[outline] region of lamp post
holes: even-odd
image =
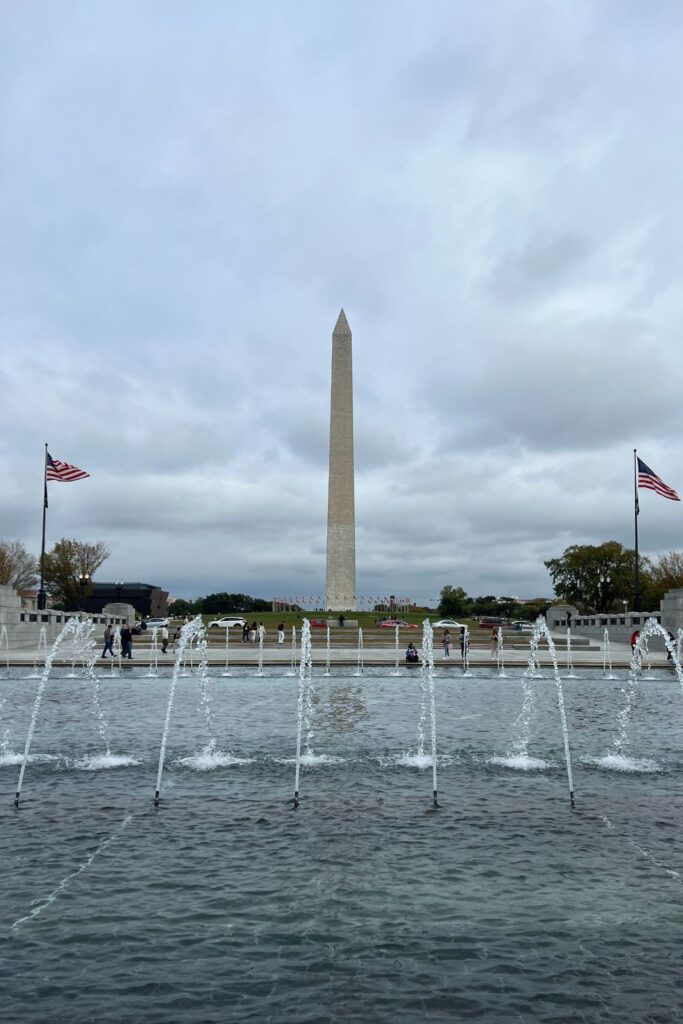
[[[88,586],[90,582],[90,574],[86,572],[87,573],[81,573],[78,578],[80,595],[80,599],[81,607],[84,603],[85,593]]]
[[[609,586],[611,581],[609,575],[600,575],[599,579],[599,583],[600,597],[601,605],[604,601],[605,593]],[[601,609],[602,612],[606,609]]]
[[[118,604],[120,603],[122,586],[122,581],[117,580],[115,583],[116,595],[116,603]]]

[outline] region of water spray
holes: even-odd
[[[436,707],[435,702],[434,677],[433,631],[429,620],[425,619],[423,623],[423,637],[422,642],[423,656],[421,670],[422,681],[426,680],[429,692],[430,708],[432,760],[433,794],[433,805],[435,809],[439,808],[438,797],[436,741]]]
[[[15,808],[19,808],[20,799],[25,771],[28,761],[29,752],[43,695],[52,667],[53,662],[61,645],[69,638],[71,638],[80,627],[78,619],[71,618],[66,623],[57,637],[50,652],[47,656],[34,702],[31,719],[28,730],[16,790],[14,802]]]
[[[160,751],[154,803],[154,807],[159,807],[161,783],[167,742],[176,685],[187,646],[200,634],[204,634],[204,628],[201,616],[197,616],[194,620],[182,626],[181,633],[176,650],[176,658],[174,666]]]
[[[304,711],[307,692],[310,690],[312,662],[310,623],[308,619],[304,619],[301,634],[301,659],[299,669],[299,678],[297,704],[297,735],[295,765],[295,779],[293,805],[294,810],[299,807],[299,786],[302,736],[304,719]]]

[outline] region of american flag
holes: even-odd
[[[46,479],[67,482],[71,482],[89,477],[90,474],[70,464],[52,458],[49,453],[46,453]]]
[[[671,500],[677,501],[681,500],[678,494],[671,488],[667,485],[638,457],[637,460],[637,479],[638,487],[650,489],[655,491],[662,496]]]

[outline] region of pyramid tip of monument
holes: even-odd
[[[350,335],[351,333],[350,329],[343,307],[342,307],[339,314],[335,327],[333,331],[333,335]]]

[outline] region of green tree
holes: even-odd
[[[475,617],[484,616],[490,616],[495,617],[502,616],[497,597],[493,595],[487,595],[474,598],[472,604],[472,613]]]
[[[176,599],[169,604],[168,609],[168,614],[173,617],[184,617],[187,615],[192,615],[198,611],[198,602],[193,602],[183,599]]]
[[[198,601],[202,613],[210,615],[217,615],[228,613],[247,611],[252,610],[253,599],[249,595],[223,592],[218,592],[206,596]]]
[[[36,582],[38,571],[38,566],[35,557],[29,553],[19,541],[0,541],[0,584],[10,586],[18,590],[32,587]]]
[[[45,587],[55,603],[62,605],[68,610],[73,610],[79,607],[81,593],[79,577],[87,575],[91,580],[95,573],[108,557],[110,553],[103,542],[91,544],[71,539],[61,538],[45,556],[44,571]]]
[[[438,610],[440,615],[444,617],[452,617],[456,618],[465,616],[469,613],[470,601],[464,589],[460,587],[444,586],[441,591]]]
[[[498,612],[501,617],[508,618],[518,618],[520,615],[520,607],[516,597],[500,596],[497,601]]]
[[[635,550],[626,548],[616,541],[607,541],[600,545],[573,545],[567,548],[559,558],[549,559],[543,563],[551,575],[556,596],[581,608],[590,608],[602,613],[607,612],[617,601],[626,600],[630,603],[633,599],[635,580]],[[650,562],[641,555],[639,561],[641,589],[646,595],[650,584]]]

